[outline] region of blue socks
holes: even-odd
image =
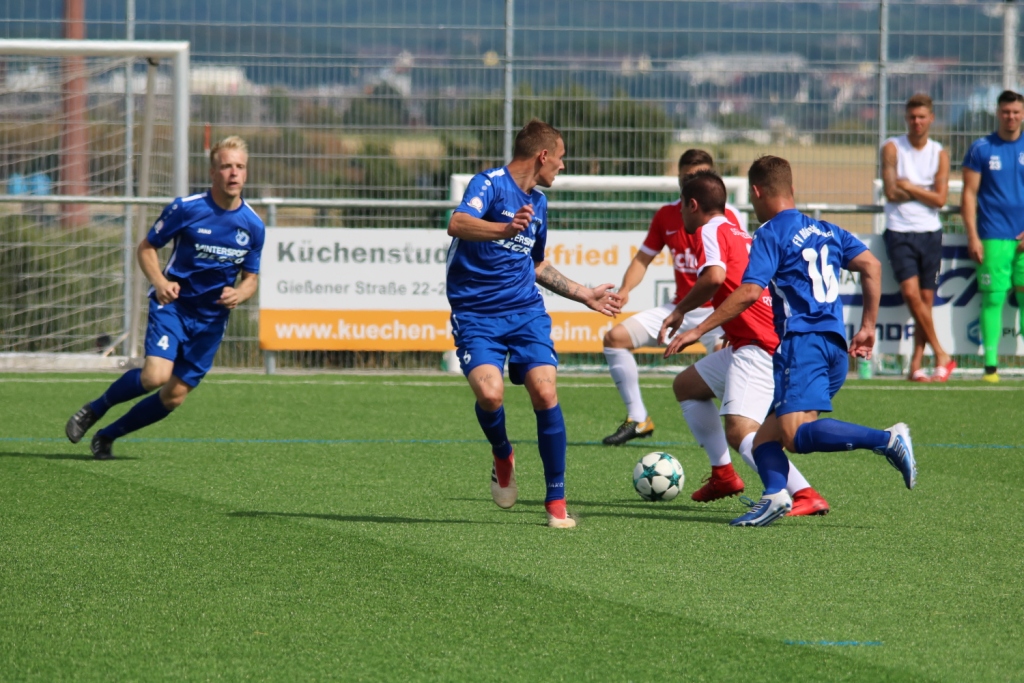
[[[864,449],[876,450],[885,448],[890,440],[888,432],[828,418],[802,424],[795,434],[794,443],[797,453],[830,452]]]
[[[560,406],[556,406],[546,410],[535,410],[537,422],[538,446],[544,469],[547,490],[544,502],[548,502],[565,498],[564,487],[564,477],[566,465],[567,436],[564,420]]]
[[[128,371],[114,382],[110,386],[102,396],[90,403],[91,410],[99,417],[103,417],[109,409],[115,405],[132,400],[147,393],[141,382],[141,369],[136,368]]]
[[[156,392],[138,402],[123,416],[108,426],[100,430],[98,434],[104,438],[115,439],[159,421],[168,416],[171,412],[162,403],[159,392]]]
[[[505,414],[503,406],[499,407],[497,411],[492,412],[484,411],[477,402],[475,409],[478,421],[487,439],[491,445],[493,454],[500,459],[506,459],[512,454],[513,449],[507,438],[505,422]]]
[[[789,470],[789,462],[780,443],[775,441],[771,441],[760,445],[753,450],[753,458],[759,475],[765,488],[764,493],[768,495],[777,493],[786,488]]]

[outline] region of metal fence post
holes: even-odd
[[[878,138],[876,149],[880,150],[887,137],[888,93],[888,53],[889,31],[889,0],[880,0],[879,56],[878,79]],[[881,157],[880,152],[877,156],[877,177],[881,177]]]
[[[276,373],[277,359],[277,354],[275,351],[265,350],[264,355],[265,374],[272,375]],[[265,200],[267,209],[267,227],[275,227],[277,223],[277,202]]]
[[[514,46],[514,0],[505,0],[505,63],[504,86],[504,128],[503,163],[507,163],[512,159],[513,145],[513,125],[514,75],[513,68]]]
[[[1017,90],[1017,35],[1019,23],[1018,9],[1015,0],[1004,0],[1003,53],[1002,77],[1004,90]]]

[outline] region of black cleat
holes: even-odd
[[[84,436],[93,425],[97,422],[99,418],[91,408],[90,404],[86,403],[82,408],[69,418],[66,424],[65,429],[66,437],[73,443],[79,443]]]
[[[106,460],[115,459],[112,451],[112,447],[114,440],[104,437],[97,433],[93,438],[90,445],[95,460]]]
[[[620,426],[615,433],[603,439],[603,444],[616,446],[621,445],[633,439],[650,437],[654,431],[654,424],[649,415],[644,421],[639,423],[627,418]]]

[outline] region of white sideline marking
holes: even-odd
[[[464,381],[400,380],[369,381],[365,380],[336,380],[324,381],[284,378],[272,380],[258,379],[218,379],[214,377],[207,377],[202,384],[265,386],[285,385],[360,386],[437,387],[455,387],[464,388],[468,385]],[[956,391],[1003,392],[1015,392],[1024,391],[1024,384],[1016,386],[888,386],[853,385],[843,387],[842,391],[848,390],[859,391],[892,391],[933,392]],[[0,376],[0,384],[26,383],[31,384],[69,384],[86,383],[109,384],[112,380],[108,378],[46,378],[4,377]],[[557,383],[560,388],[613,388],[614,384],[610,380],[606,382],[574,382],[570,380],[563,380]],[[641,388],[649,389],[670,388],[670,383],[657,384],[641,383]]]

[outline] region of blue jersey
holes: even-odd
[[[219,208],[207,192],[174,200],[162,213],[147,235],[147,241],[158,249],[173,240],[173,250],[164,271],[166,278],[180,284],[179,302],[199,311],[228,310],[215,303],[220,297],[224,286],[234,286],[240,269],[258,274],[265,235],[264,223],[244,200],[238,209],[229,211]]]
[[[771,285],[777,321],[781,321],[780,340],[791,333],[834,333],[845,342],[846,336],[839,290],[840,269],[847,267],[852,259],[868,249],[862,241],[838,226],[806,216],[793,208],[779,213],[754,233],[749,262],[742,281],[762,287]]]
[[[1024,135],[1013,142],[1004,141],[996,132],[973,142],[963,161],[963,167],[979,173],[981,178],[977,199],[977,227],[980,239],[1015,239],[1024,229]]]
[[[528,204],[532,205],[535,215],[528,228],[512,238],[481,242],[453,239],[447,255],[447,295],[452,311],[488,315],[506,315],[534,309],[544,310],[543,299],[535,284],[535,264],[544,260],[547,228],[547,199],[537,188],[527,194],[518,187],[505,168],[487,170],[473,177],[456,212],[492,222],[509,223],[519,209]]]

